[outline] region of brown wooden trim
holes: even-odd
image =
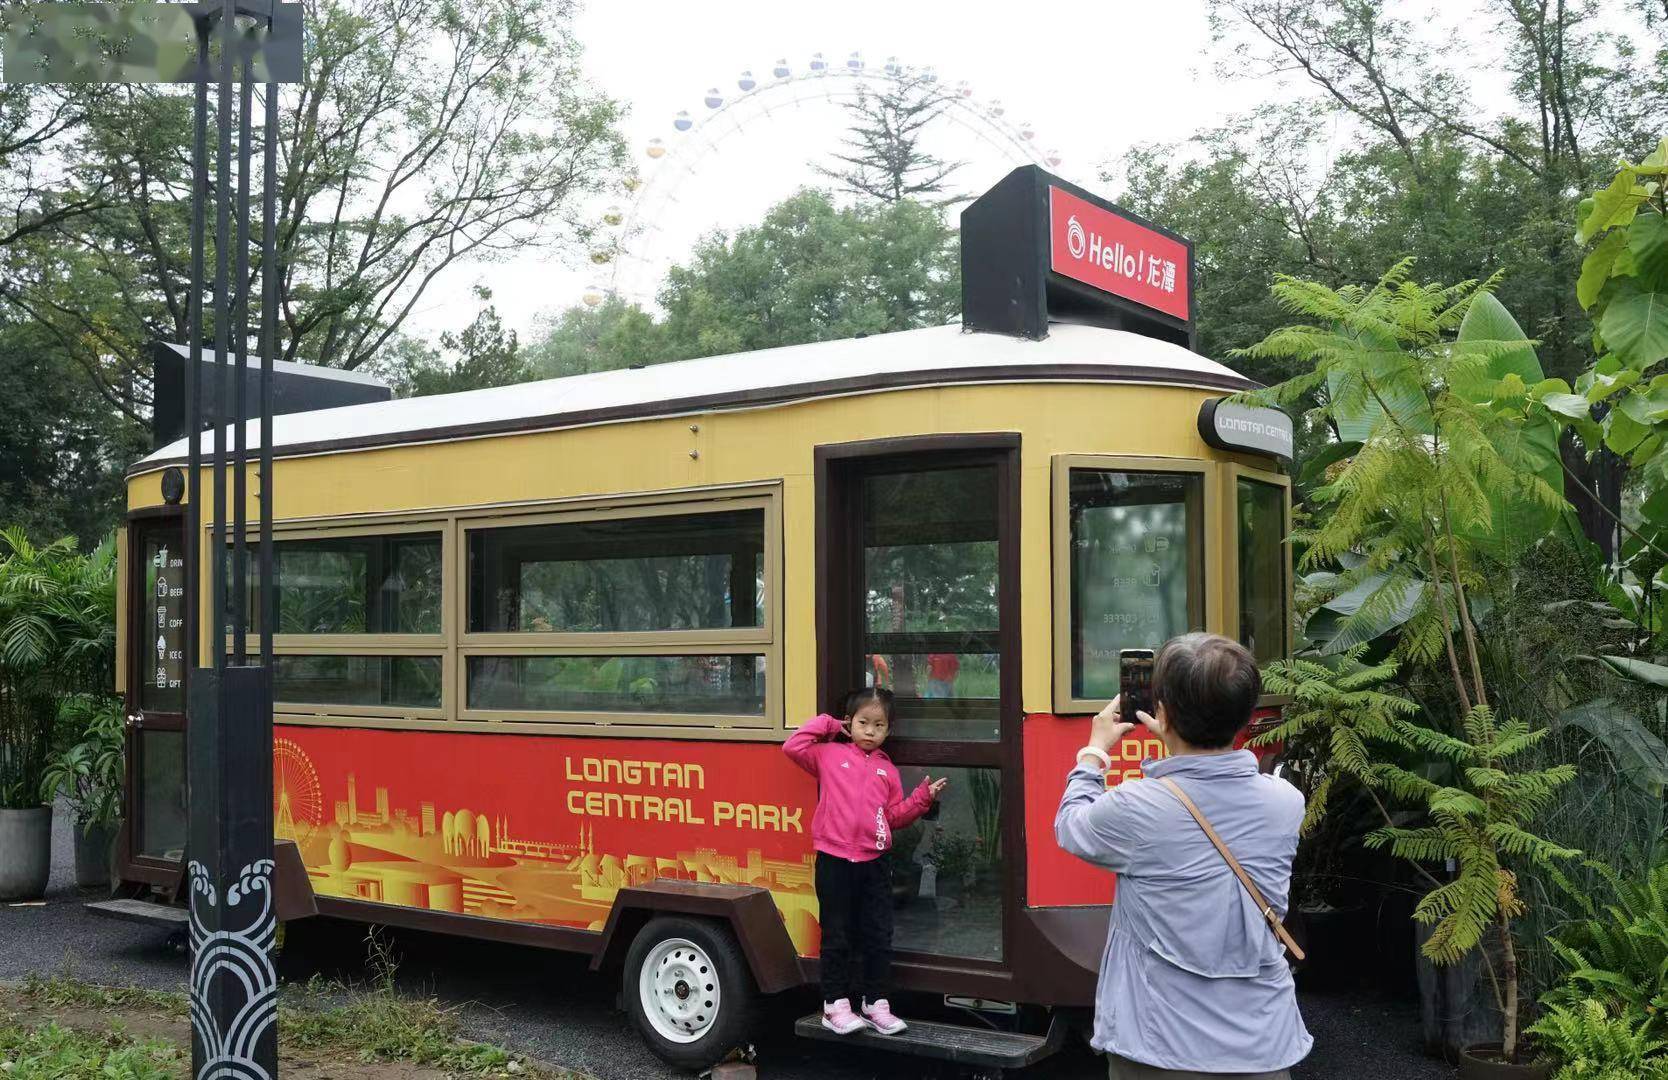
[[[593,953],[590,966],[593,971],[622,964],[633,940],[653,916],[674,914],[725,920],[738,940],[760,991],[773,993],[804,984],[805,980],[795,949],[769,891],[759,887],[711,883],[657,880],[618,891],[601,934],[604,943]]]
[[[600,946],[603,935],[594,931],[504,920],[451,912],[444,912],[329,896],[318,896],[318,914],[359,922],[398,927],[533,947],[592,955]]]
[[[1119,384],[1164,384],[1212,390],[1240,391],[1257,389],[1259,384],[1242,377],[1186,370],[1115,365],[1062,364],[1058,365],[997,365],[939,371],[892,372],[783,387],[770,387],[574,412],[456,425],[296,444],[274,448],[277,459],[406,444],[505,435],[683,415],[694,412],[763,407],[829,396],[839,396],[878,391],[996,383],[1081,382]],[[129,478],[183,463],[184,458],[140,462],[126,472]]]
[[[142,555],[144,534],[157,528],[177,528],[183,543],[187,516],[182,505],[163,505],[130,509],[125,516],[124,575],[125,621],[118,624],[119,649],[125,659],[128,675],[123,693],[126,716],[140,715],[139,699],[145,667],[141,662],[140,651],[144,637],[133,630],[144,608]],[[142,826],[140,804],[140,747],[145,731],[186,732],[186,715],[182,713],[148,713],[142,726],[128,725],[124,770],[124,810],[117,840],[119,876],[124,880],[159,886],[169,886],[179,875],[179,863],[138,854],[136,830]],[[186,693],[196,654],[195,642],[184,640],[185,661],[182,667],[182,695]],[[196,574],[187,575],[188,592],[181,612],[186,612],[193,601],[188,589]]]
[[[888,744],[887,753],[900,765],[994,768],[1001,772],[1002,831],[1003,957],[1000,963],[986,964],[961,958],[904,957],[899,966],[900,985],[1010,999],[1016,979],[1047,979],[1048,952],[1032,958],[1021,945],[1021,918],[1026,896],[1023,813],[1021,600],[1021,438],[1016,432],[895,438],[820,446],[815,449],[817,594],[818,696],[831,711],[855,668],[854,650],[861,651],[861,624],[849,611],[861,571],[861,556],[843,525],[855,520],[858,509],[847,470],[879,471],[979,464],[995,466],[997,485],[999,648],[1003,657],[999,685],[1000,737],[990,741],[897,738]]]

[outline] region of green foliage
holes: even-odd
[[[1323,748],[1314,784],[1308,790],[1302,834],[1311,834],[1326,814],[1333,788],[1346,776],[1369,786],[1380,786],[1373,768],[1379,745],[1403,742],[1397,723],[1417,713],[1418,705],[1407,697],[1387,690],[1397,671],[1393,660],[1371,665],[1362,662],[1363,646],[1325,663],[1300,657],[1267,665],[1262,671],[1265,692],[1291,698],[1277,726],[1251,740],[1254,745],[1305,743]]]
[[[1528,1031],[1536,1036],[1541,1046],[1555,1054],[1562,1063],[1552,1080],[1668,1080],[1668,1057],[1662,1053],[1668,1042],[1649,1036],[1650,1021],[1634,1012],[1611,1015],[1600,1001],[1589,999],[1572,1006],[1555,1005]]]
[[[41,800],[49,802],[62,793],[74,809],[77,821],[84,829],[112,825],[120,819],[125,775],[125,712],[122,700],[114,695],[82,692],[63,698],[57,715],[61,739],[67,743],[51,759],[43,775]]]
[[[0,531],[0,806],[17,808],[40,805],[48,757],[55,743],[60,706],[65,697],[85,693],[106,693],[114,678],[115,636],[115,542],[107,541],[91,554],[79,554],[70,538],[37,547],[17,528]]]
[[[8,1023],[0,1015],[0,1069],[9,1080],[61,1080],[72,1077],[110,1077],[125,1080],[175,1080],[188,1062],[188,1056],[179,1048],[157,1039],[136,1039],[118,1030],[95,1034],[62,1027],[55,1022],[31,1029]]]
[[[1547,380],[1531,388],[1531,401],[1550,418],[1580,435],[1590,454],[1602,447],[1627,458],[1643,475],[1647,497],[1664,488],[1668,475],[1668,460],[1660,456],[1668,431],[1668,376],[1660,367],[1668,357],[1668,196],[1663,181],[1668,175],[1668,140],[1663,140],[1638,166],[1624,162],[1609,184],[1581,203],[1577,213],[1576,242],[1590,245],[1577,282],[1577,298],[1594,320],[1597,358],[1571,386],[1561,380]]]
[[[1418,799],[1426,810],[1430,823],[1413,829],[1387,825],[1366,837],[1369,848],[1387,847],[1397,856],[1423,863],[1455,861],[1458,875],[1428,893],[1417,906],[1414,918],[1434,928],[1421,950],[1436,963],[1455,963],[1479,944],[1491,925],[1506,926],[1524,911],[1516,873],[1507,864],[1513,861],[1549,869],[1580,854],[1531,832],[1532,823],[1550,806],[1559,789],[1575,778],[1576,768],[1568,763],[1539,769],[1523,768],[1513,762],[1547,736],[1547,730],[1532,731],[1523,721],[1498,721],[1490,707],[1478,705],[1465,717],[1463,735],[1450,734],[1404,720],[1394,720],[1391,740],[1450,762],[1453,776],[1445,785],[1382,760],[1371,767],[1372,778],[1403,799]]]
[[[1256,358],[1309,361],[1313,369],[1254,396],[1265,403],[1298,408],[1318,394],[1320,403],[1309,411],[1309,422],[1334,426],[1361,445],[1332,464],[1326,482],[1312,492],[1316,524],[1293,532],[1304,570],[1337,570],[1326,591],[1333,598],[1362,589],[1354,610],[1339,623],[1340,632],[1398,622],[1397,655],[1428,664],[1451,644],[1450,625],[1464,604],[1463,591],[1484,576],[1483,561],[1520,546],[1533,536],[1511,532],[1511,524],[1563,509],[1562,490],[1548,480],[1546,445],[1528,436],[1544,423],[1521,413],[1523,353],[1531,344],[1520,338],[1488,338],[1458,333],[1480,293],[1475,285],[1418,285],[1404,261],[1369,288],[1349,286],[1339,289],[1291,277],[1278,278],[1274,294],[1289,311],[1314,321],[1278,330],[1243,353]],[[1494,317],[1486,325],[1503,330],[1509,321]]]
[[[1648,1019],[1648,1031],[1656,1037],[1668,1039],[1668,858],[1660,859],[1635,879],[1602,864],[1595,867],[1614,898],[1602,908],[1577,894],[1586,907],[1586,916],[1554,934],[1553,949],[1564,970],[1562,982],[1548,991],[1542,1001],[1571,1008],[1590,998],[1612,1014],[1637,1016]]]
[[[399,397],[426,396],[516,384],[537,377],[514,331],[505,328],[495,308],[488,303],[462,331],[442,333],[438,350],[410,338],[401,339],[367,367],[387,379]],[[491,299],[491,291],[479,286],[474,292],[483,303]]]
[[[762,221],[731,236],[716,233],[700,242],[685,264],[671,268],[658,298],[666,316],[657,323],[641,310],[618,301],[562,313],[529,353],[541,375],[556,376],[939,325],[951,320],[959,309],[959,250],[943,209],[908,200],[838,207],[827,193],[806,189],[769,210]]]

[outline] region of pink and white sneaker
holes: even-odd
[[[897,1034],[906,1030],[907,1024],[893,1014],[886,999],[879,999],[872,1003],[865,1002],[862,1007],[862,1017],[879,1033],[885,1035]]]
[[[865,1020],[853,1012],[849,999],[843,998],[831,1003],[825,1003],[821,1026],[839,1035],[846,1035],[861,1030],[866,1026]]]

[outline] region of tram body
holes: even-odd
[[[770,990],[813,980],[819,939],[810,832],[816,784],[782,755],[781,743],[799,723],[877,679],[898,692],[899,719],[888,747],[907,789],[924,773],[951,778],[938,813],[900,836],[894,863],[899,984],[906,989],[1044,1006],[1088,1006],[1115,883],[1057,850],[1051,820],[1089,716],[1116,690],[1117,653],[1196,627],[1243,639],[1265,660],[1289,648],[1288,481],[1272,458],[1212,448],[1201,435],[1200,408],[1247,384],[1240,376],[1177,345],[1114,329],[1058,324],[1040,342],[951,326],[277,418],[273,486],[277,590],[274,803],[277,839],[293,841],[322,914],[579,951],[617,963],[659,910],[714,915],[741,936],[756,980]],[[122,675],[134,722],[123,876],[163,887],[177,875],[185,835],[184,764],[183,513],[163,497],[163,474],[186,457],[181,441],[131,469],[123,547]],[[1108,783],[1134,776],[1158,742],[1134,735]],[[764,894],[778,917],[774,928],[734,904]],[[214,537],[197,543],[206,575]]]

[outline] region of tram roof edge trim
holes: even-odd
[[[1056,322],[1042,341],[974,331],[951,325],[688,360],[635,369],[622,369],[443,395],[398,399],[274,417],[274,454],[296,456],[662,417],[697,411],[763,407],[834,395],[967,383],[1064,381],[1123,383],[1161,383],[1227,392],[1256,388],[1257,384],[1223,365],[1171,343],[1131,332]],[[132,478],[185,460],[187,443],[183,437],[138,461],[127,470]],[[250,446],[259,443],[258,426],[251,424]]]

